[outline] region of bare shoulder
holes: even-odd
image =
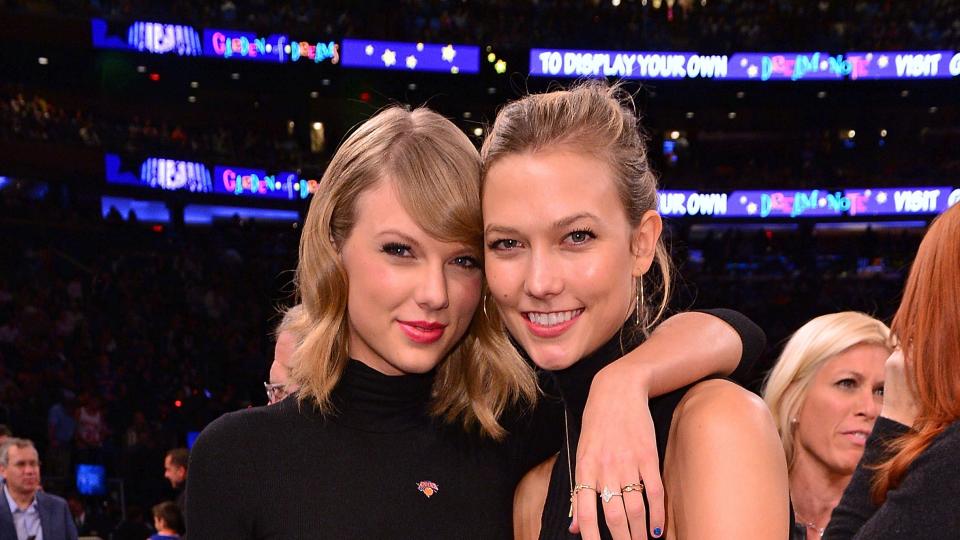
[[[541,517],[546,500],[553,467],[558,456],[552,456],[526,473],[518,485],[515,491],[513,512],[514,532],[514,540],[537,539],[540,534]]]
[[[762,431],[776,433],[772,417],[763,400],[755,394],[727,380],[715,379],[699,383],[689,390],[679,404],[674,415],[674,422],[675,427],[691,434],[701,433],[705,436],[717,436],[734,429],[742,435],[746,431]]]
[[[689,390],[675,411],[668,441],[664,467],[665,488],[670,498],[668,513],[674,537],[723,539],[734,538],[779,539],[788,536],[789,513],[787,467],[781,444],[771,414],[759,397],[727,380],[710,380],[698,384]]]

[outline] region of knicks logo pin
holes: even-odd
[[[436,493],[440,490],[436,483],[428,481],[422,481],[417,484],[417,489],[422,493],[428,498],[432,497]]]

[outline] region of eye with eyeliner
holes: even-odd
[[[576,246],[583,245],[596,238],[596,234],[589,228],[582,228],[569,232],[564,238],[565,241],[569,240],[571,244]]]
[[[405,258],[412,257],[411,248],[409,245],[397,242],[387,242],[380,247],[382,252],[392,256]]]
[[[480,268],[480,264],[479,260],[475,257],[466,255],[455,257],[452,261],[454,265],[470,270]]]
[[[517,240],[506,238],[508,239],[497,239],[490,242],[487,244],[488,249],[496,251],[507,251],[515,249],[521,247],[521,243]]]

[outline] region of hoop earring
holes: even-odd
[[[487,308],[486,303],[487,303],[488,295],[485,293],[482,299],[482,309],[484,316],[487,320],[489,320],[489,316],[487,312]]]

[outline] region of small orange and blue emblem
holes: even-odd
[[[428,498],[429,498],[440,490],[436,483],[428,481],[422,481],[417,484],[418,491],[422,493]]]

